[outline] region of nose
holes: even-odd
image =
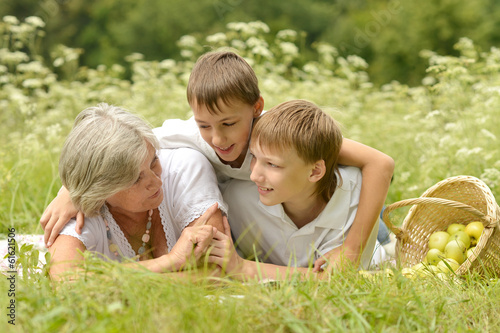
[[[148,178],[148,184],[147,188],[150,189],[157,189],[157,188],[162,186],[161,174],[161,170],[160,173],[158,173],[153,170],[152,169],[149,173]]]
[[[226,138],[222,130],[214,129],[212,133],[212,144],[218,147],[225,148],[224,145],[226,142]]]
[[[262,178],[263,178],[260,167],[256,161],[256,160],[254,157],[251,162],[251,167],[250,165],[251,173],[250,178],[253,182],[257,183],[261,182]]]

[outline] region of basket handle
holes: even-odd
[[[473,214],[477,216],[483,223],[486,226],[494,225],[495,224],[489,216],[487,216],[480,211],[473,207],[469,205],[459,202],[445,199],[441,198],[431,197],[420,197],[418,198],[402,200],[387,206],[383,213],[383,221],[391,231],[395,234],[397,238],[401,238],[402,229],[393,225],[389,217],[390,212],[398,208],[410,205],[423,204],[433,204],[442,205],[455,208],[464,210]]]

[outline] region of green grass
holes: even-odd
[[[353,272],[335,273],[329,282],[291,280],[276,284],[241,283],[229,280],[214,281],[206,279],[196,282],[143,272],[131,271],[119,265],[93,261],[88,263],[86,274],[74,282],[54,287],[42,273],[32,273],[16,279],[17,326],[8,325],[5,314],[0,322],[0,331],[48,332],[117,332],[128,331],[211,332],[466,332],[496,332],[500,324],[500,287],[496,281],[472,276],[463,277],[460,283],[449,283],[434,279],[407,279],[396,272],[392,278],[382,277],[371,280]],[[259,79],[267,109],[278,103],[295,98],[308,99],[318,104],[342,123],[345,136],[379,149],[395,159],[396,170],[386,203],[417,197],[437,182],[451,176],[472,175],[485,181],[496,198],[500,197],[500,116],[500,51],[494,48],[481,53],[467,52],[475,46],[462,40],[456,45],[462,54],[457,57],[429,56],[428,77],[424,86],[410,87],[394,82],[378,89],[372,86],[357,58],[346,59],[333,55],[334,62],[323,61],[323,55],[303,68],[293,67],[292,55],[278,54],[280,40],[269,41],[270,57],[254,56],[249,45],[237,50],[252,62]],[[42,233],[38,221],[44,209],[60,188],[57,170],[58,157],[64,140],[77,113],[102,101],[123,106],[142,115],[154,126],[160,126],[164,119],[189,117],[189,109],[185,95],[186,80],[197,55],[183,61],[153,62],[130,60],[132,82],[121,79],[119,67],[80,68],[70,56],[60,68],[39,64],[28,70],[20,67],[40,58],[35,54],[28,53],[29,60],[0,61],[0,234],[7,234],[8,228],[15,227],[17,234]],[[11,42],[17,31],[0,22],[4,38],[0,42],[1,48],[21,52],[23,48]],[[0,280],[1,306],[6,311],[8,281],[4,277]],[[393,213],[392,221],[398,226],[407,212],[404,208]],[[234,38],[240,38],[245,46],[250,36],[243,37],[227,31],[228,43]],[[57,69],[73,81],[56,80],[53,74]],[[25,252],[20,258],[26,268],[34,266]],[[258,34],[254,38],[265,38]]]
[[[394,277],[377,276],[373,279],[366,278],[353,271],[333,274],[330,281],[300,281],[293,279],[278,283],[241,283],[226,279],[203,279],[194,281],[145,272],[134,271],[119,265],[100,262],[90,262],[78,280],[72,282],[54,285],[40,273],[32,275],[30,279],[18,277],[17,294],[17,328],[24,332],[45,332],[49,331],[66,332],[117,332],[154,331],[187,332],[336,332],[344,331],[361,332],[476,332],[495,331],[500,323],[500,284],[496,282],[489,284],[476,277],[470,277],[458,283],[441,281],[434,278],[412,280],[404,277],[396,271]],[[7,288],[5,279],[1,279],[2,291]]]

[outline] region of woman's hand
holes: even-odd
[[[69,193],[63,185],[60,190],[57,196],[56,196],[45,210],[40,220],[40,224],[44,230],[44,240],[47,247],[49,247],[53,244],[59,233],[69,221],[72,218],[76,217],[77,222],[75,229],[78,234],[80,234],[84,224],[84,214],[76,209],[71,200]]]
[[[186,227],[181,234],[181,235],[176,244],[168,254],[173,259],[172,266],[173,264],[172,270],[179,270],[185,266],[192,258],[197,262],[206,252],[212,241],[213,235],[217,232],[216,228],[209,225],[204,225],[202,226]]]
[[[224,233],[217,231],[213,237],[209,254],[208,262],[218,265],[222,271],[228,274],[243,274],[243,271],[245,260],[240,257],[236,251],[232,240],[230,228],[227,217],[223,216]]]

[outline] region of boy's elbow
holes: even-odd
[[[383,158],[381,158],[380,164],[384,174],[388,179],[392,179],[395,168],[395,162],[393,158],[388,155],[384,154],[383,153]]]

